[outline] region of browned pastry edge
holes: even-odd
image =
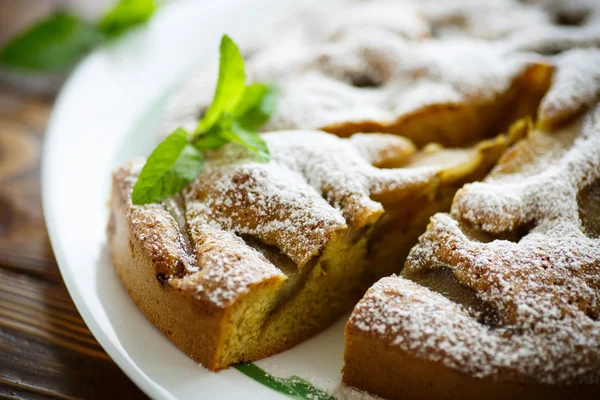
[[[571,385],[567,387],[552,386],[533,383],[522,383],[502,381],[500,376],[493,378],[476,378],[461,374],[447,367],[441,362],[435,362],[412,356],[396,347],[390,345],[375,334],[365,332],[348,323],[345,333],[345,364],[343,370],[343,383],[368,391],[384,398],[420,400],[435,399],[456,399],[471,400],[487,399],[492,400],[499,399],[542,399],[546,400],[561,399],[590,399],[597,396],[597,386],[589,385]]]

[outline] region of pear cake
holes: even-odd
[[[180,193],[159,203],[134,206],[130,196],[145,159],[133,159],[114,171],[107,234],[114,268],[138,308],[181,350],[212,371],[282,352],[326,328],[355,306],[347,325],[343,383],[388,398],[554,398],[591,395],[600,388],[600,205],[600,115],[597,108],[600,92],[600,15],[594,1],[374,1],[338,0],[299,14],[279,28],[277,38],[250,49],[245,61],[248,80],[273,83],[279,93],[278,108],[261,130],[272,160],[262,164],[251,152],[233,142],[207,154],[203,172]],[[167,107],[162,134],[181,126],[192,131],[211,104],[217,70],[208,67],[183,84]]]

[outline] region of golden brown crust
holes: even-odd
[[[553,385],[499,381],[491,377],[477,378],[459,373],[438,361],[430,361],[410,354],[370,333],[367,333],[348,323],[345,334],[345,362],[343,372],[343,383],[372,393],[387,399],[398,399],[429,400],[433,399],[448,400],[462,399],[467,400],[483,400],[519,399],[526,400],[582,399],[593,398],[597,393],[598,387],[594,385],[574,385],[567,387],[557,387]]]
[[[111,200],[111,220],[108,230],[108,237],[113,264],[118,275],[133,300],[154,325],[191,357],[209,367],[214,366],[215,355],[221,326],[216,322],[223,319],[223,310],[213,310],[204,314],[196,313],[194,303],[187,301],[183,292],[172,287],[159,279],[157,273],[159,263],[154,262],[139,239],[131,232],[125,199],[121,197],[119,181],[115,178]]]

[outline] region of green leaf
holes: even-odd
[[[199,136],[193,141],[193,145],[200,151],[210,151],[215,150],[219,148],[228,143],[228,140],[222,136],[220,131],[217,127],[217,129],[212,129],[208,132]]]
[[[255,83],[246,87],[243,98],[234,113],[238,123],[248,130],[258,130],[269,118],[275,109],[278,98],[278,93],[274,86],[259,83]]]
[[[102,41],[103,35],[87,22],[73,15],[66,13],[59,13],[36,24],[10,41],[0,53],[0,63],[10,67],[47,72],[57,71],[71,66],[92,47]]]
[[[252,363],[236,364],[234,368],[250,378],[278,392],[286,395],[294,399],[301,400],[335,400],[335,398],[324,391],[317,388],[307,381],[297,376],[292,376],[289,378],[282,378],[276,377],[268,373],[259,367]]]
[[[257,132],[247,130],[234,120],[231,125],[230,129],[223,130],[221,134],[227,141],[237,143],[249,149],[253,152],[258,155],[262,162],[266,162],[270,161],[270,155],[266,143]]]
[[[132,203],[138,205],[161,201],[170,196],[179,192],[199,175],[204,165],[204,158],[198,149],[190,144],[188,139],[189,135],[184,129],[178,128],[159,144],[149,157],[139,176],[132,193]]]
[[[211,105],[202,119],[199,123],[196,132],[207,132],[219,119],[226,112],[233,112],[240,102],[245,90],[245,81],[244,62],[241,54],[237,46],[227,35],[223,35],[220,46],[220,56],[219,75],[214,97]]]
[[[150,18],[157,8],[157,3],[153,0],[121,0],[118,4],[105,14],[98,24],[98,28],[101,32],[110,37],[115,37],[120,35],[134,26],[144,23]]]

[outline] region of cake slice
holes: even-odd
[[[321,131],[286,131],[263,134],[271,153],[272,161],[266,164],[258,162],[241,147],[231,144],[211,155],[201,176],[181,194],[160,204],[131,205],[131,190],[144,161],[139,159],[128,163],[114,173],[108,236],[113,263],[119,276],[132,298],[149,319],[186,353],[213,371],[233,364],[266,357],[290,347],[322,330],[355,304],[369,286],[380,277],[399,271],[403,260],[433,213],[447,208],[456,190],[466,182],[483,177],[502,153],[522,132],[521,128],[470,147],[450,150],[435,144],[419,150],[408,139],[386,134],[355,135],[345,140]]]

